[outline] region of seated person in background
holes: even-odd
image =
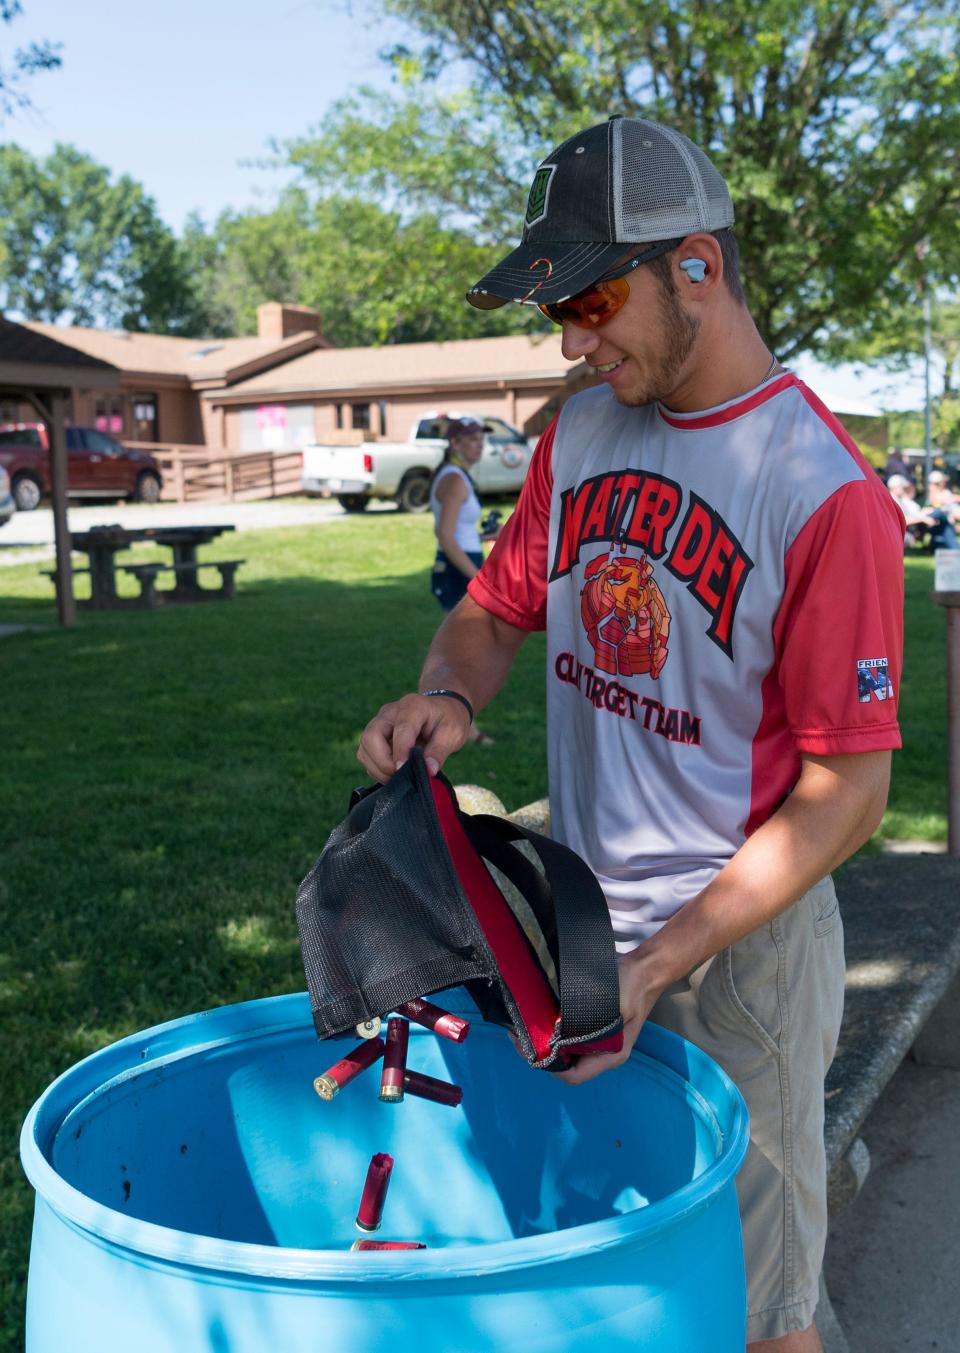
[[[934,549],[960,549],[956,528],[960,523],[960,501],[950,488],[948,477],[943,471],[933,470],[928,477],[926,511],[933,518],[934,524],[931,530],[931,544]]]
[[[893,449],[889,454],[883,473],[883,477],[889,488],[891,476],[899,476],[911,481],[911,471],[905,460],[897,449]]]
[[[887,480],[887,487],[904,516],[906,524],[905,544],[914,544],[929,531],[932,532],[937,526],[937,520],[933,514],[922,507],[916,501],[916,490],[913,481],[902,475],[894,474]]]

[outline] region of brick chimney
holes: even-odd
[[[321,333],[322,316],[315,310],[306,306],[287,303],[271,302],[259,305],[257,309],[257,319],[258,337],[277,340],[288,338],[299,333]]]

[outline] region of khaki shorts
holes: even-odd
[[[843,1005],[845,971],[842,927],[832,880],[828,876],[779,917],[714,957],[665,993],[652,1010],[651,1019],[701,1047],[725,1069],[743,1093],[750,1115],[750,1148],[737,1180],[745,1250],[748,1304],[747,1341],[774,1339],[813,1323],[827,1229],[823,1083],[836,1047]]]

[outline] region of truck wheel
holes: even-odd
[[[41,484],[31,475],[24,473],[14,477],[12,484],[12,494],[17,510],[23,512],[35,510],[39,506],[42,495]]]
[[[429,476],[421,473],[412,473],[407,475],[401,483],[396,498],[401,511],[412,513],[420,513],[426,511],[429,505]]]
[[[357,513],[365,511],[369,505],[370,499],[367,495],[359,494],[347,494],[338,496],[338,501],[345,511],[349,513]]]
[[[135,501],[149,503],[158,503],[161,493],[161,484],[157,476],[146,471],[138,476],[133,496]]]

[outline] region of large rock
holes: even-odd
[[[505,807],[501,800],[490,790],[482,786],[471,784],[453,786],[460,809],[465,813],[470,815],[484,813],[503,817],[507,816]]]

